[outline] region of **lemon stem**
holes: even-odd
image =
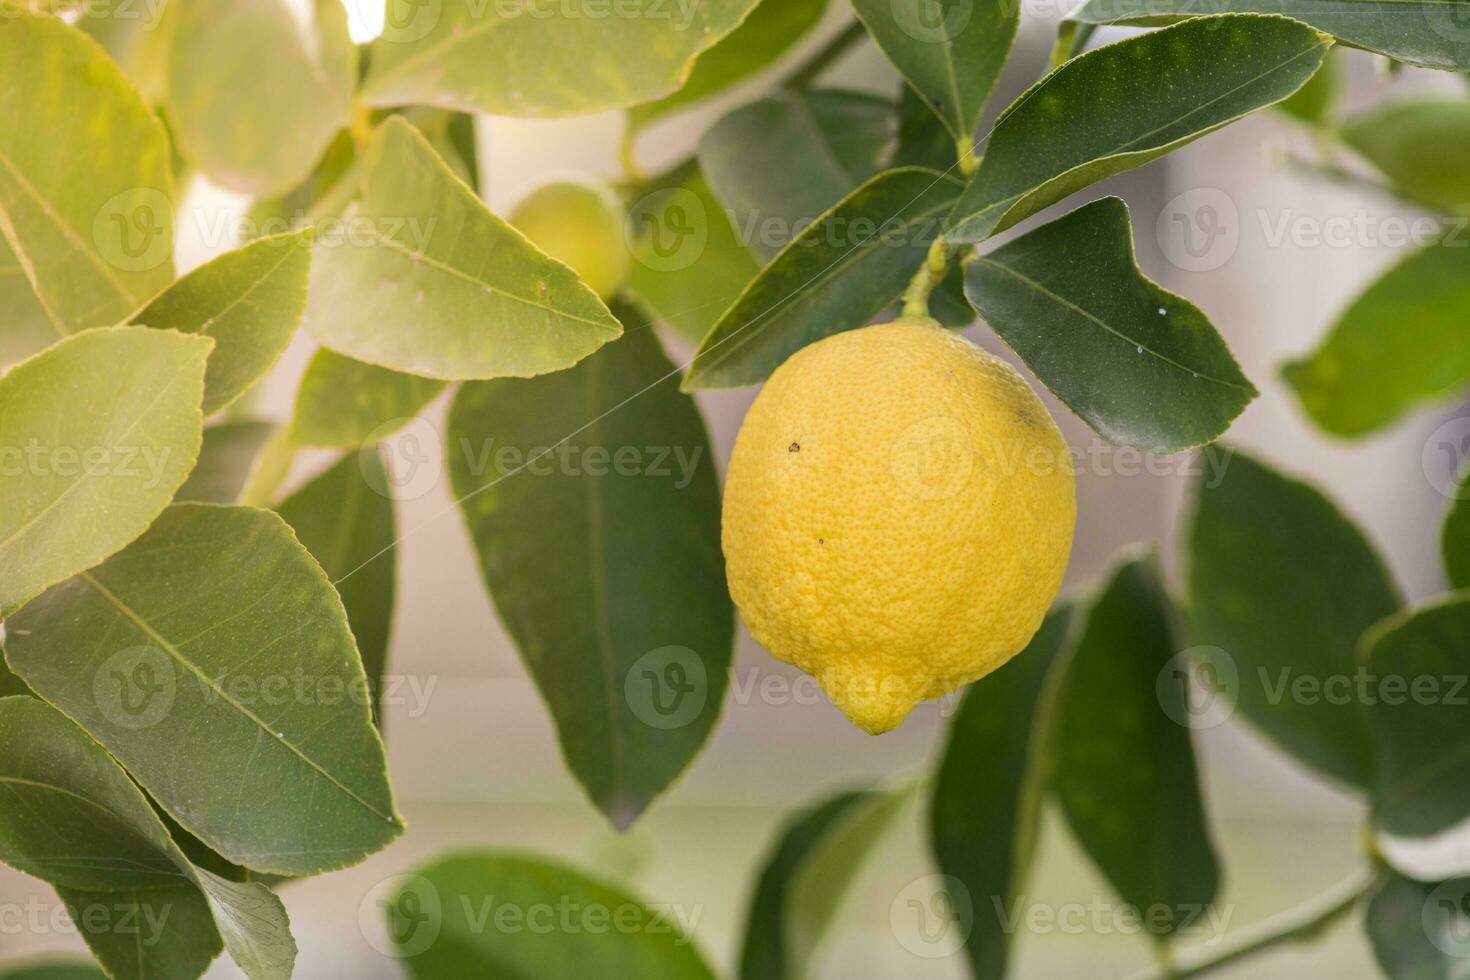
[[[958,157],[958,165],[962,176],[967,179],[974,176],[979,167],[979,159],[975,154],[975,147],[971,139],[962,139],[956,142],[956,149]]]
[[[938,236],[931,245],[924,263],[914,275],[904,293],[902,315],[905,319],[932,320],[929,311],[929,298],[934,288],[943,280],[948,268],[950,257],[948,245],[942,236]]]

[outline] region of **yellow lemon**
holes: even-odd
[[[623,213],[613,195],[604,188],[576,182],[562,181],[542,186],[523,199],[511,212],[509,221],[547,254],[571,267],[604,300],[614,295],[625,281],[629,270],[630,260],[623,234]]]
[[[731,594],[751,633],[772,655],[809,672],[853,723],[874,734],[895,728],[918,702],[944,695],[998,668],[1028,644],[1058,592],[1067,563],[1075,520],[1075,479],[1066,443],[1037,395],[1011,366],[931,323],[903,320],[838,334],[800,349],[772,375],[742,423],[726,478],[722,537]]]

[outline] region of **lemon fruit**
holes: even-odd
[[[834,335],[803,348],[774,371],[744,420],[729,464],[723,507],[722,541],[731,595],[751,633],[771,654],[813,675],[836,706],[859,727],[876,734],[895,728],[919,702],[944,695],[1000,667],[1030,641],[1059,590],[1069,554],[1075,519],[1075,479],[1066,443],[1037,395],[1011,366],[930,322],[902,320]]]
[[[604,299],[610,298],[621,288],[629,272],[630,261],[623,233],[623,214],[615,197],[605,188],[577,182],[561,181],[542,186],[523,199],[511,212],[509,221],[544,252],[571,267],[581,279]]]

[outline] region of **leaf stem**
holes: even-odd
[[[902,316],[906,319],[931,320],[928,307],[929,296],[946,274],[950,259],[949,248],[943,236],[939,236],[932,243],[924,263],[915,273],[903,295]]]
[[[1286,943],[1313,940],[1349,912],[1374,884],[1376,877],[1371,869],[1362,869],[1349,878],[1308,902],[1273,916],[1241,932],[1234,941],[1192,957],[1181,957],[1169,966],[1157,966],[1131,976],[1126,980],[1182,980],[1201,976]]]
[[[860,22],[853,20],[848,26],[834,36],[794,71],[783,80],[779,87],[786,89],[803,89],[809,87],[829,68],[865,36],[866,30]]]

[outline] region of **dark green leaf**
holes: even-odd
[[[375,693],[380,692],[386,661],[395,592],[395,521],[387,474],[375,447],[346,455],[342,460],[289,497],[276,508],[337,588],[360,654],[364,672]]]
[[[1252,112],[1288,97],[1313,75],[1333,42],[1305,25],[1282,17],[1228,15],[1202,18],[1091,50],[1052,71],[1003,112],[992,131],[978,172],[948,219],[949,238],[958,242],[979,242],[1094,182],[1141,165]]]
[[[1173,608],[1161,582],[1156,562],[1151,557],[1129,559],[1116,569],[1081,616],[1057,703],[1054,789],[1073,833],[1126,903],[1143,910],[1160,904],[1169,910],[1169,920],[1148,926],[1171,934],[1196,910],[1213,902],[1219,889],[1219,867],[1203,807],[1190,728],[1177,722],[1179,706],[1166,703],[1165,698],[1184,698],[1181,690],[1157,682],[1180,649],[1172,627]]]
[[[276,428],[273,423],[256,420],[239,420],[219,423],[205,429],[198,461],[188,479],[173,498],[175,502],[235,503],[239,500],[254,468],[258,456]]]
[[[68,915],[98,961],[105,965],[113,980],[191,980],[200,976],[224,948],[207,900],[192,882],[182,881],[174,885],[156,889],[101,892],[57,888]]]
[[[0,86],[0,228],[34,288],[42,308],[60,335],[119,322],[173,279],[173,189],[169,145],[165,131],[118,69],[94,42],[58,18],[26,16],[10,8],[0,19],[0,63],[6,66]]]
[[[106,974],[92,964],[56,962],[29,966],[21,966],[8,969],[0,968],[0,980],[109,980]]]
[[[1424,608],[1404,611],[1377,626],[1363,638],[1366,666],[1376,686],[1368,708],[1378,763],[1373,793],[1375,826],[1392,835],[1426,838],[1460,823],[1470,814],[1470,729],[1465,725],[1464,680],[1470,670],[1470,598],[1461,595]]]
[[[1056,395],[1107,440],[1154,452],[1175,452],[1214,441],[1257,394],[1219,335],[1200,309],[1143,277],[1136,264],[1128,209],[1120,199],[1104,197],[967,263],[966,295],[990,325]]]
[[[1360,703],[1340,696],[1357,669],[1356,648],[1362,631],[1399,608],[1399,597],[1385,567],[1361,531],[1314,488],[1285,477],[1235,450],[1223,457],[1224,469],[1202,481],[1188,541],[1188,586],[1193,642],[1214,648],[1204,652],[1221,678],[1239,677],[1238,706],[1248,720],[1278,746],[1324,774],[1363,788],[1372,780],[1373,756],[1367,722]]]
[[[890,151],[884,156],[888,167],[919,166],[945,172],[950,171],[957,163],[957,146],[941,120],[912,87],[904,83],[899,98],[898,129]]]
[[[483,852],[459,854],[418,870],[385,905],[390,932],[411,975],[419,980],[461,980],[468,977],[512,977],[536,980],[587,976],[590,968],[597,976],[667,980],[713,980],[713,974],[693,946],[688,930],[691,910],[684,906],[650,905],[556,863],[524,856]],[[569,907],[578,910],[574,917],[555,911]]]
[[[1064,606],[1048,616],[1028,646],[1013,660],[968,688],[952,724],[937,775],[929,816],[930,845],[941,872],[947,877],[948,897],[960,935],[939,937],[948,942],[962,941],[976,980],[997,980],[1005,976],[1010,935],[1001,916],[990,913],[997,905],[1008,912],[1020,895],[1034,852],[1049,762],[1056,687],[1065,665],[1060,655],[1072,613]]]
[[[357,232],[327,248],[319,239],[314,253],[304,325],[322,344],[350,357],[391,369],[444,380],[535,375],[567,368],[620,333],[621,327],[598,298],[570,269],[536,249],[524,236],[492,213],[447,167],[413,125],[395,116],[383,123],[365,158],[362,196],[343,219]]]
[[[703,0],[696,4],[672,4],[664,0],[636,0],[594,10],[572,7],[508,8],[478,0],[440,0],[411,9],[394,20],[374,43],[361,97],[369,106],[384,107],[414,104],[500,115],[543,117],[569,116],[643,103],[670,95],[685,81],[696,58],[741,24],[757,0]]]
[[[732,647],[733,612],[725,585],[719,538],[720,501],[708,436],[692,399],[677,390],[677,374],[648,327],[634,330],[572,370],[529,381],[465,384],[453,403],[448,426],[453,487],[473,536],[488,590],[552,711],[567,762],[594,802],[619,829],[625,828],[685,769],[707,739],[721,708]]]
[[[1411,254],[1363,291],[1339,318],[1320,347],[1309,356],[1283,365],[1282,374],[1311,418],[1324,429],[1339,436],[1359,436],[1389,424],[1421,404],[1459,392],[1470,379],[1470,322],[1463,313],[1470,305],[1470,242],[1452,235],[1435,245]]]
[[[360,448],[374,438],[384,438],[417,415],[446,386],[443,381],[419,377],[354,360],[323,348],[311,359],[298,390],[292,425],[292,438],[298,445],[350,449]]]
[[[686,82],[676,91],[661,100],[632,107],[629,112],[629,124],[636,130],[669,113],[694,103],[733,85],[773,63],[820,21],[827,5],[827,0],[764,0],[749,14],[741,25],[722,40],[699,56]]]
[[[942,118],[954,141],[968,143],[1010,52],[1020,19],[1020,5],[1006,0],[982,0],[945,6],[940,0],[853,0],[854,10],[890,60]]]
[[[208,415],[230,404],[274,365],[298,327],[305,301],[311,255],[308,236],[301,234],[287,234],[259,240],[220,256],[179,279],[128,321],[148,327],[211,336],[216,347],[210,356],[206,376],[204,411]]]
[[[315,0],[302,12],[283,0],[238,3],[233,0],[194,0],[180,5],[173,19],[167,84],[169,116],[184,155],[207,173],[214,182],[257,198],[284,193],[306,177],[338,131],[349,122],[356,71],[356,50],[349,39],[346,12],[339,0]],[[268,70],[262,67],[263,52],[269,52]]]
[[[5,618],[44,589],[97,563],[141,534],[170,501],[194,465],[201,446],[202,418],[200,407],[212,339],[137,328],[96,329],[66,339],[12,369],[0,381],[0,449],[7,462],[0,515],[0,618]]]
[[[9,665],[39,694],[62,709],[102,743],[181,825],[230,861],[256,870],[302,876],[349,865],[384,846],[402,832],[386,777],[382,743],[372,724],[367,683],[339,598],[320,568],[277,515],[252,508],[175,504],[136,542],[99,566],[47,591],[6,624]],[[240,760],[222,769],[219,758]],[[207,738],[209,753],[195,750]]]
[[[1099,25],[1166,23],[1207,11],[1229,11],[1243,13],[1284,14],[1335,36],[1346,44],[1381,53],[1402,62],[1439,69],[1470,69],[1470,35],[1466,29],[1465,0],[1229,0],[1204,6],[1192,0],[1091,0],[1069,16],[1070,20]]]
[[[1441,541],[1444,563],[1451,586],[1456,589],[1470,589],[1470,466],[1466,466],[1455,486],[1454,500],[1442,530]]]
[[[1418,200],[1464,213],[1470,206],[1470,174],[1462,163],[1470,157],[1470,101],[1463,98],[1425,98],[1378,107],[1350,119],[1342,128],[1342,139],[1366,158],[1406,194]],[[1470,16],[1470,3],[1465,3],[1466,11]]]
[[[791,242],[751,283],[705,338],[684,382],[686,388],[736,387],[761,382],[793,352],[823,337],[865,325],[897,299],[926,256],[938,229],[938,218],[951,208],[960,184],[934,171],[905,167],[883,173],[859,187]]]
[[[891,134],[893,108],[890,103],[866,94],[836,91],[786,91],[730,112],[706,132],[699,142],[699,163],[718,199],[727,207],[743,241],[762,259],[768,259],[853,189],[874,174]]]
[[[1384,975],[1392,980],[1467,980],[1470,976],[1470,887],[1470,877],[1438,883],[1424,883],[1387,871],[1366,909],[1365,928],[1378,964]]]

